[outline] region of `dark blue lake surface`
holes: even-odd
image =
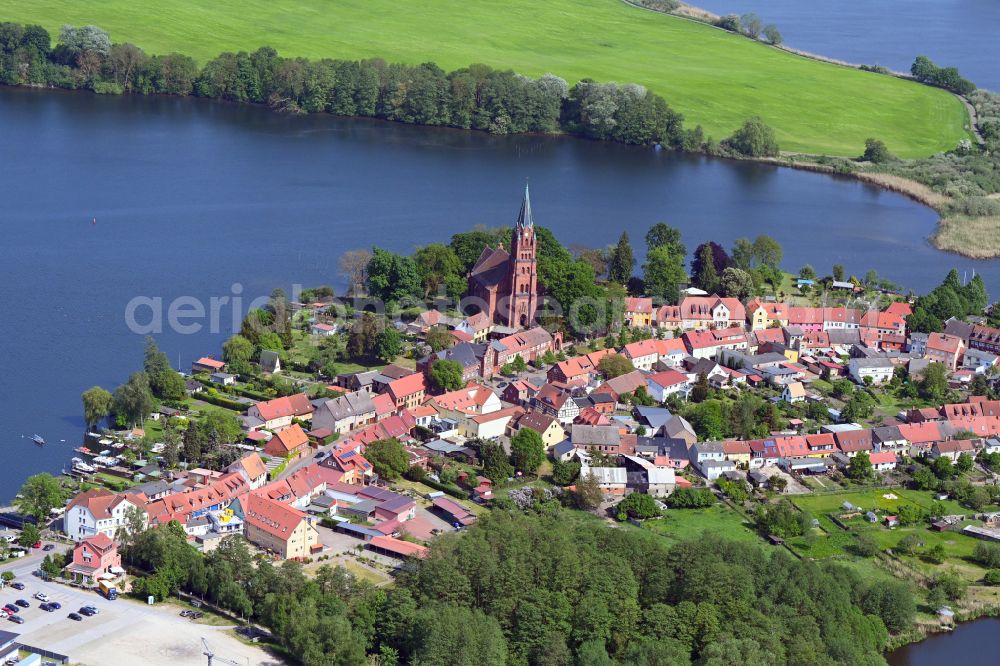
[[[955,664],[963,666],[994,666],[1000,662],[996,649],[997,638],[1000,634],[1000,618],[987,618],[958,625],[954,631],[948,633],[936,634],[920,642],[906,646],[886,656],[890,666],[940,666],[944,664]]]
[[[858,64],[879,64],[907,73],[917,55],[926,55],[942,66],[954,66],[980,87],[1000,91],[1000,40],[996,37],[1000,24],[1000,3],[995,0],[842,0],[835,2],[816,0],[697,0],[691,3],[717,14],[756,12],[766,22],[777,25],[787,44],[798,49]]]
[[[237,282],[245,299],[268,294],[274,286],[337,284],[336,258],[347,249],[377,245],[404,252],[479,224],[511,224],[516,215],[525,178],[530,178],[536,223],[550,227],[563,242],[597,246],[613,243],[624,228],[638,247],[649,226],[663,220],[682,228],[689,249],[710,238],[729,246],[736,237],[768,233],[784,244],[786,268],[794,270],[808,262],[824,273],[837,261],[859,275],[871,268],[918,291],[935,285],[951,267],[983,272],[989,287],[999,290],[998,262],[975,262],[934,250],[925,240],[935,227],[936,214],[906,198],[855,182],[811,173],[562,138],[540,137],[495,138],[482,134],[325,117],[285,117],[267,111],[185,99],[124,97],[0,88],[0,274],[8,291],[0,338],[5,362],[0,381],[0,443],[4,448],[0,497],[11,497],[24,477],[38,470],[59,470],[82,435],[80,392],[97,383],[111,389],[141,365],[143,339],[125,325],[125,307],[134,296],[161,297],[165,305],[187,295],[207,304],[209,297],[231,295]],[[160,346],[180,368],[204,353],[216,353],[239,319],[229,316],[217,333],[160,334]],[[50,443],[39,450],[24,437],[38,432]]]

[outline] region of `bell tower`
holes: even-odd
[[[522,204],[512,236],[510,256],[510,289],[507,322],[512,327],[528,327],[533,325],[538,305],[536,240],[531,209],[528,186],[526,183]]]

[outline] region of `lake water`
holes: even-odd
[[[920,642],[906,646],[887,655],[887,660],[890,666],[939,666],[943,664],[960,664],[964,666],[994,666],[1000,661],[995,650],[997,636],[1000,635],[1000,618],[987,618],[958,625],[954,631],[948,633],[936,634]]]
[[[787,269],[811,263],[822,273],[838,262],[860,275],[870,268],[917,291],[934,286],[950,268],[978,269],[998,291],[998,262],[975,262],[934,250],[924,240],[934,229],[936,214],[907,199],[851,180],[767,166],[680,156],[646,149],[552,137],[496,138],[483,134],[318,116],[288,117],[266,111],[188,99],[126,97],[0,88],[0,274],[8,291],[2,334],[4,365],[0,382],[0,442],[7,449],[0,475],[0,497],[10,497],[30,472],[59,470],[82,435],[80,392],[96,383],[111,389],[141,365],[143,338],[125,326],[125,306],[136,296],[163,298],[164,307],[178,297],[230,296],[239,282],[244,300],[268,294],[274,286],[337,284],[336,262],[342,251],[375,244],[402,252],[478,225],[512,224],[525,178],[530,178],[536,222],[551,228],[563,242],[604,247],[626,229],[638,247],[649,226],[663,220],[682,228],[689,249],[710,238],[729,246],[736,237],[770,234],[783,243]],[[215,353],[240,319],[225,317],[217,333],[158,335],[161,347],[181,369],[202,354]],[[37,432],[50,442],[40,450],[25,438]]]
[[[895,70],[907,72],[917,55],[926,55],[940,65],[958,67],[964,76],[983,88],[1000,90],[1000,42],[995,34],[1000,24],[1000,3],[995,0],[842,0],[835,2],[824,0],[696,0],[690,3],[718,14],[755,12],[766,22],[777,25],[787,45],[810,52],[859,64],[880,64]]]

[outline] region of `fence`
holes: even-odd
[[[69,656],[57,653],[44,649],[31,646],[22,643],[18,643],[19,649],[39,655],[46,659],[53,660],[59,663],[66,664],[70,660]]]

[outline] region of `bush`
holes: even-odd
[[[686,488],[681,488],[676,490],[667,498],[666,503],[670,508],[704,508],[712,506],[716,503],[716,498],[710,489]]]
[[[865,142],[865,150],[860,159],[864,161],[868,161],[877,164],[883,164],[889,162],[895,161],[896,157],[891,153],[885,143],[878,139],[874,138],[868,138]]]
[[[989,585],[994,586],[1000,585],[1000,569],[992,569],[985,574],[984,578],[984,582]]]
[[[766,125],[761,118],[755,117],[745,121],[741,127],[723,142],[726,147],[741,155],[749,157],[774,157],[779,155],[779,147],[773,129]]]
[[[639,492],[633,492],[620,502],[616,508],[618,521],[624,521],[626,517],[631,518],[646,519],[655,517],[660,515],[660,511],[654,498],[647,494]]]
[[[972,557],[976,562],[990,569],[1000,569],[1000,544],[982,542],[978,542],[974,549]]]

